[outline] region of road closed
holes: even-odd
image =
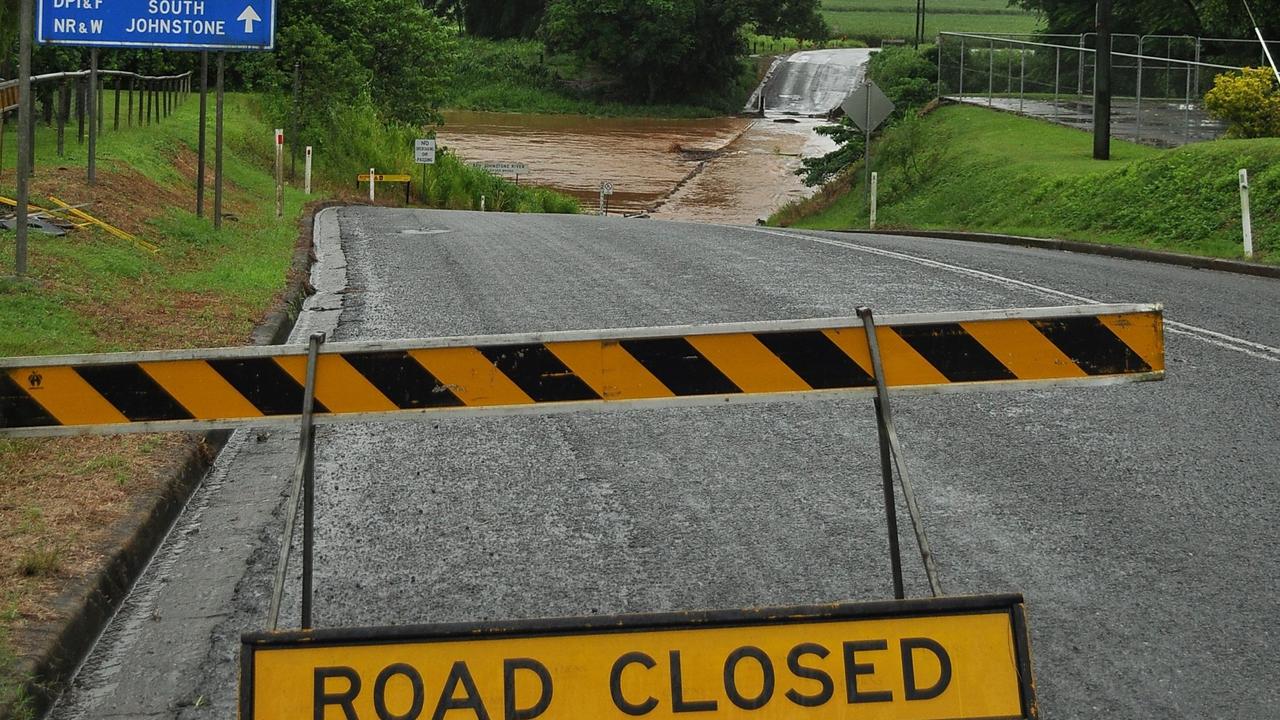
[[[801,608],[516,622],[500,625],[445,625],[408,628],[356,629],[246,635],[242,645],[241,719],[304,718],[332,720],[446,718],[533,720],[540,718],[672,718],[696,712],[700,718],[875,718],[888,719],[1035,718],[1036,707],[1020,596],[989,596]]]

